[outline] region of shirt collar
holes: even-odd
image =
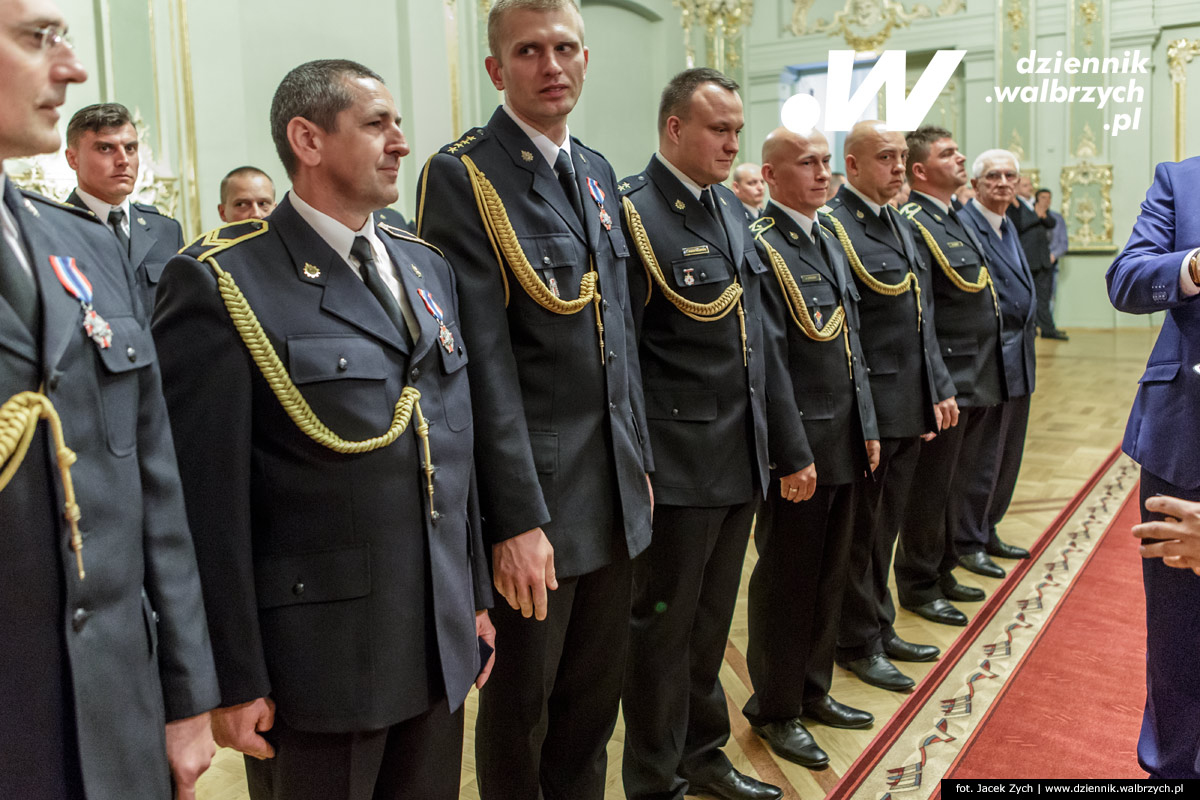
[[[120,209],[124,212],[126,223],[130,218],[130,202],[128,196],[123,200],[121,204],[114,206],[90,194],[77,186],[75,192],[88,208],[103,222],[107,224],[110,211],[115,208]]]
[[[1019,195],[1018,194],[1018,198],[1026,208],[1033,212],[1034,209],[1033,203],[1029,200]]]
[[[998,236],[1003,237],[1003,223],[1006,217],[996,214],[987,208],[975,198],[972,198],[971,203],[981,214],[989,224]]]
[[[561,147],[548,138],[545,134],[534,128],[518,117],[514,111],[506,103],[501,106],[512,120],[530,139],[534,146],[542,155],[553,170],[560,150],[565,151],[568,157],[571,158],[570,137],[569,128],[564,127],[565,133],[563,143]]]
[[[845,185],[848,189],[855,194],[873,211],[876,216],[879,216],[881,211],[881,206],[877,203],[867,197],[849,182],[848,181]]]
[[[699,200],[704,187],[695,182],[673,164],[659,151],[655,153],[656,158],[688,189],[696,200]]]
[[[802,231],[808,235],[811,241],[816,242],[816,227],[817,222],[815,217],[810,217],[775,200],[775,204],[781,208],[797,225]]]
[[[375,231],[373,214],[368,217],[363,227],[358,230],[353,230],[307,203],[292,189],[288,192],[293,206],[304,221],[308,223],[320,237],[324,241],[348,264],[357,269],[357,263],[350,260],[350,252],[356,236],[366,236],[378,260],[379,253],[386,253]]]
[[[950,213],[950,209],[948,205],[939,199],[928,194],[914,189],[911,194],[918,194],[935,204],[943,213],[948,214]]]

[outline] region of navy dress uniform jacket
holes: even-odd
[[[84,789],[88,798],[170,798],[170,780],[164,741],[164,722],[200,714],[216,705],[218,698],[193,547],[186,520],[154,344],[143,321],[115,238],[90,216],[32,193],[20,193],[6,180],[4,192],[22,233],[40,296],[43,337],[38,342],[7,303],[0,298],[0,403],[19,392],[43,389],[61,416],[67,446],[79,456],[71,471],[80,517],[86,579],[80,580],[63,513],[63,487],[46,421],[41,423],[23,463],[0,496],[0,642],[0,796],[42,798],[45,786],[23,786],[21,777],[38,774],[30,760],[55,757],[53,747],[73,744],[39,740],[40,733],[63,728],[58,720],[71,708]],[[112,326],[111,346],[103,350],[83,333],[81,303],[65,291],[51,267],[50,256],[72,259],[94,288],[93,308]]]
[[[140,300],[147,319],[153,313],[155,293],[166,263],[183,248],[184,242],[181,227],[177,221],[165,215],[156,206],[131,201],[129,223],[130,249],[128,260],[134,272]],[[93,214],[76,192],[72,192],[66,201],[85,210],[89,214]],[[100,220],[107,226],[108,220]]]
[[[1001,326],[997,296],[988,286],[973,292],[959,288],[940,265],[922,235],[914,226],[913,237],[919,255],[925,264],[929,265],[936,312],[935,327],[943,361],[956,388],[956,402],[961,407],[978,407],[998,405],[1003,399],[1000,344]],[[959,212],[948,215],[926,196],[920,192],[912,194],[912,201],[901,210],[902,214],[925,228],[947,260],[948,265],[962,281],[972,285],[977,282],[982,268],[988,264],[982,243],[972,230],[964,225]]]
[[[479,670],[474,611],[490,606],[490,588],[475,509],[471,506],[473,431],[465,345],[452,273],[437,251],[389,225],[379,230],[421,329],[411,349],[367,286],[284,199],[265,221],[249,220],[213,231],[170,262],[161,282],[152,328],[163,359],[166,393],[204,588],[223,706],[271,696],[289,727],[319,732],[376,730],[419,715],[445,695],[452,712],[461,705]],[[403,434],[389,446],[356,455],[341,455],[308,438],[287,415],[243,345],[217,290],[213,269],[199,259],[216,244],[240,239],[214,258],[237,282],[300,393],[323,423],[345,440],[364,440],[387,431],[403,387],[419,389],[435,471],[432,520],[416,414]],[[426,289],[441,308],[455,347],[447,352],[417,290]]]
[[[744,209],[731,190],[719,185],[711,186],[726,234],[719,232],[716,220],[655,155],[644,172],[622,180],[622,192],[640,214],[655,257],[672,289],[689,301],[711,303],[736,280],[743,286],[747,365],[743,366],[743,346],[737,309],[714,322],[698,322],[681,313],[655,286],[632,237],[629,282],[631,298],[640,338],[642,375],[651,440],[655,446],[655,501],[677,506],[714,507],[745,503],[769,489],[771,465],[787,476],[813,463],[779,348],[771,333],[782,327],[765,323],[768,316],[782,313],[763,284],[773,279],[758,254],[744,218]],[[768,430],[791,431],[791,446],[768,449]]]
[[[785,341],[786,365],[803,425],[799,431],[807,438],[807,446],[816,459],[818,485],[848,484],[862,477],[869,468],[864,442],[879,438],[870,386],[859,336],[858,291],[850,277],[841,246],[832,234],[818,226],[827,258],[782,208],[771,202],[751,230],[760,230],[759,239],[770,244],[780,255],[801,292],[808,311],[818,329],[829,321],[841,305],[845,310],[844,333],[827,342],[816,341],[803,332],[788,312],[772,318],[782,321]],[[780,296],[776,304],[787,309],[782,282],[768,277],[768,292]],[[772,447],[788,448],[787,439],[797,431],[786,429],[777,435],[773,430]],[[761,257],[774,273],[774,267],[764,247]],[[847,335],[851,354],[847,357]]]
[[[912,238],[912,229],[892,210],[901,239],[898,243],[885,222],[845,185],[829,203],[830,213],[841,223],[866,271],[875,279],[889,285],[901,282],[910,270],[916,274],[920,292],[921,325],[918,329],[917,295],[911,289],[896,297],[880,295],[856,279],[861,297],[859,309],[862,320],[861,339],[866,355],[879,431],[883,438],[905,438],[936,430],[933,405],[955,395],[955,387],[942,360],[936,337],[929,266],[918,257]]]
[[[503,108],[498,108],[486,127],[474,129],[430,158],[421,177],[418,200],[418,233],[444,250],[456,273],[467,336],[472,343],[471,382],[477,427],[476,448],[486,540],[490,546],[540,526],[553,547],[558,578],[582,575],[641,553],[650,541],[650,503],[645,473],[654,469],[644,416],[636,345],[626,283],[625,262],[628,252],[621,227],[615,177],[605,158],[573,137],[570,148],[586,220],[579,221],[549,165]],[[495,250],[485,231],[463,158],[470,159],[499,193],[521,250],[544,284],[555,283],[563,300],[577,299],[581,280],[592,266],[597,272],[605,350],[600,350],[595,304],[569,316],[553,313],[535,302],[518,281],[502,252]],[[586,179],[597,181],[612,228],[604,227]]]

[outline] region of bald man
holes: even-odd
[[[823,218],[845,246],[860,298],[861,336],[869,371],[882,451],[874,481],[866,485],[856,508],[848,581],[843,600],[837,660],[867,684],[893,691],[906,691],[915,686],[913,680],[899,671],[890,661],[932,661],[941,653],[935,646],[911,644],[894,635],[895,608],[888,587],[891,558],[923,438],[930,439],[941,429],[958,423],[955,389],[941,358],[931,320],[932,299],[929,268],[917,255],[910,228],[888,203],[902,188],[908,148],[902,133],[888,130],[881,121],[857,123],[845,139],[847,183],[829,203],[831,211]]]
[[[734,194],[742,204],[748,222],[753,222],[761,215],[766,186],[762,175],[760,166],[751,162],[745,162],[734,169],[732,173],[733,178],[731,187]]]
[[[838,728],[865,728],[873,725],[873,715],[844,705],[829,697],[840,610],[853,531],[854,509],[879,453],[878,430],[859,335],[857,293],[838,240],[817,223],[818,209],[824,204],[830,177],[828,140],[818,131],[805,136],[782,128],[772,131],[762,147],[762,173],[772,196],[762,216],[751,225],[761,256],[773,273],[767,289],[786,312],[770,319],[783,323],[777,337],[803,424],[779,433],[801,439],[814,455],[815,492],[809,500],[791,504],[772,491],[760,511],[754,540],[759,556],[750,582],[748,667],[754,691],[743,710],[754,729],[783,758],[809,768],[823,767],[829,759],[803,724],[801,716]]]

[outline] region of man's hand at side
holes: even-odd
[[[175,786],[175,800],[194,800],[196,780],[208,769],[216,750],[210,725],[210,714],[206,713],[170,722],[165,725],[166,750],[171,773]]]
[[[520,610],[525,618],[534,617],[540,621],[547,617],[547,590],[558,589],[555,573],[553,548],[540,527],[493,545],[493,567],[495,587],[514,610]]]
[[[813,496],[817,483],[817,471],[814,463],[799,471],[781,478],[780,492],[783,499],[793,502],[800,502],[808,500]]]
[[[234,706],[214,709],[212,713],[212,732],[217,744],[224,747],[228,747],[261,760],[273,758],[276,750],[258,733],[270,730],[274,725],[275,703],[269,698],[258,699]]]

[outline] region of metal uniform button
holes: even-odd
[[[705,279],[707,278],[707,274],[703,272],[700,273],[700,277],[701,279]]]
[[[137,353],[134,347],[128,346],[126,352],[127,357],[130,362],[135,362],[137,358]]]
[[[603,310],[607,311],[609,307],[609,303],[608,300],[604,299],[603,301],[602,299],[602,304]]]
[[[80,631],[83,627],[90,615],[86,609],[79,607],[74,612],[72,616],[72,625],[75,631]]]
[[[609,351],[607,357],[610,362],[615,360],[617,356],[617,354],[613,351]]]
[[[413,367],[410,371],[410,381],[415,383],[419,380],[421,373],[419,368]]]
[[[677,408],[673,408],[671,412],[671,413],[673,417],[677,417],[679,414],[679,409]]]
[[[609,406],[611,411],[616,411],[617,409],[615,403],[610,402]]]
[[[544,256],[542,260],[544,265],[548,265],[547,266],[551,264],[551,260],[549,256]]]
[[[749,392],[751,396],[755,395],[755,389],[754,387],[750,387]]]
[[[293,595],[299,596],[303,594],[305,590],[305,585],[302,581],[297,581],[292,588]]]
[[[344,357],[339,358],[337,366],[339,371],[344,371],[348,369],[348,360]]]
[[[48,387],[51,392],[56,391],[59,385],[60,378],[60,374],[54,373],[50,378],[48,382]]]

